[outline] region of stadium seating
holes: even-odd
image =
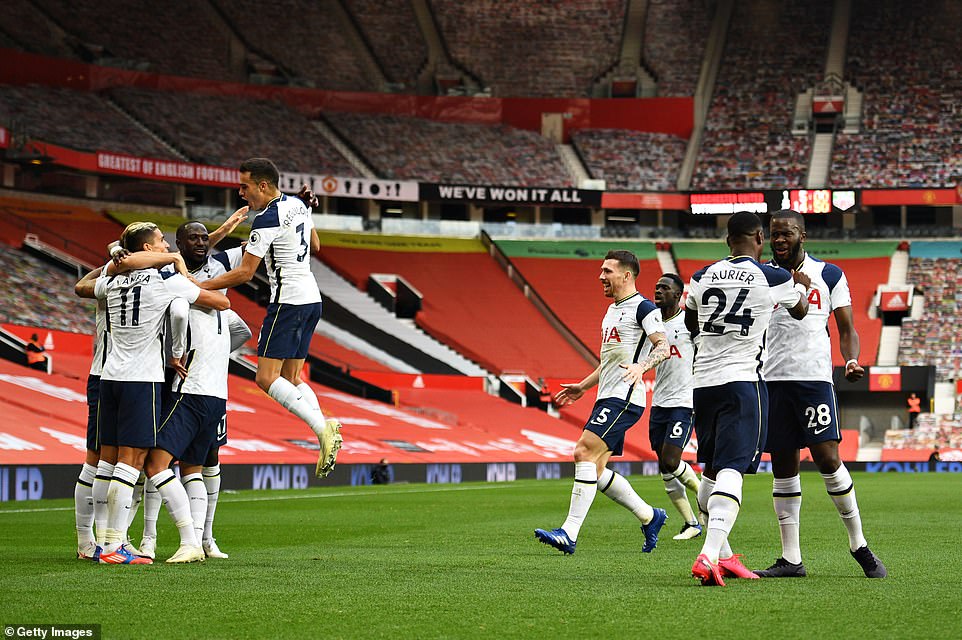
[[[208,11],[201,10],[190,0],[173,0],[161,3],[143,3],[134,11],[122,0],[104,0],[79,6],[68,0],[37,0],[35,4],[82,45],[86,54],[101,63],[174,75],[239,80],[243,78],[243,69],[232,69],[230,33],[227,28]]]
[[[708,190],[793,187],[805,184],[810,153],[809,138],[793,136],[790,131],[796,95],[820,80],[824,68],[833,2],[826,0],[787,0],[783,3],[771,3],[763,0],[736,3],[726,46],[707,118],[702,144],[692,178],[692,188]]]
[[[74,58],[76,54],[70,45],[67,38],[62,37],[60,30],[29,0],[6,0],[4,4],[4,19],[0,27],[0,37],[3,42],[0,46],[13,48],[44,55],[63,58]]]
[[[424,295],[423,307],[416,317],[417,324],[429,334],[493,372],[524,372],[533,377],[583,376],[588,364],[551,326],[485,252],[478,241],[476,252],[400,252],[378,249],[350,249],[337,246],[323,246],[322,260],[361,289],[365,288],[369,273],[395,273],[401,275]]]
[[[553,144],[536,133],[503,126],[445,123],[409,117],[352,113],[326,113],[326,118],[380,176],[385,178],[473,184],[545,186],[571,186],[571,180]]]
[[[687,141],[672,135],[611,129],[583,129],[572,134],[572,141],[592,178],[606,180],[606,190],[618,190],[674,191],[676,187],[678,172],[686,151]]]
[[[962,7],[957,3],[922,4],[905,1],[880,3],[870,0],[856,0],[853,4],[852,27],[848,42],[846,75],[863,93],[863,114],[860,133],[838,134],[835,144],[832,163],[831,183],[839,187],[942,187],[957,184],[962,167],[959,139],[962,134],[962,122],[958,115],[958,97],[962,92],[962,65],[956,56],[946,56],[946,52],[961,50],[962,42],[958,27],[962,20]]]
[[[701,0],[649,0],[643,42],[643,60],[654,74],[658,83],[658,96],[694,96],[710,26],[711,12]]]
[[[936,369],[936,379],[941,382],[956,380],[962,372],[962,329],[958,321],[962,308],[962,259],[911,257],[906,281],[916,286],[924,294],[924,314],[919,320],[903,319],[898,362],[903,365],[934,365]]]
[[[223,166],[235,166],[256,152],[259,156],[273,158],[282,171],[331,174],[343,176],[358,175],[350,163],[317,131],[306,117],[278,101],[262,101],[235,97],[154,91],[125,88],[111,90],[111,96],[144,124],[194,161]]]
[[[0,85],[0,122],[11,130],[12,135],[23,135],[32,139],[86,151],[109,151],[162,159],[176,159],[175,155],[149,134],[135,125],[130,119],[96,94],[52,87],[26,86],[17,87]]]
[[[369,77],[334,14],[330,2],[305,2],[297,0],[279,0],[270,4],[269,19],[265,16],[263,5],[255,0],[212,0],[237,32],[246,36],[250,46],[278,64],[295,78],[298,83],[335,90],[354,91],[367,91],[378,89]]]
[[[389,80],[394,83],[404,85],[408,91],[417,86],[418,73],[427,61],[428,51],[416,19],[411,2],[407,0],[344,0],[345,5],[365,35],[368,43]]]
[[[588,96],[594,80],[617,62],[626,7],[626,0],[606,0],[588,3],[571,0],[549,3],[533,3],[522,0],[466,0],[460,3],[431,1],[438,26],[452,58],[479,78],[495,96]]]

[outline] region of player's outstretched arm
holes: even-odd
[[[864,376],[864,368],[859,365],[858,360],[860,352],[860,340],[854,325],[851,305],[833,310],[839,334],[839,345],[841,354],[846,359],[845,376],[849,382],[855,382]]]
[[[120,257],[107,264],[107,275],[113,275],[130,271],[143,269],[160,268],[169,265],[173,265],[176,271],[182,275],[188,275],[188,271],[182,256],[178,253],[172,253],[149,251],[140,251]]]
[[[212,291],[201,289],[200,293],[194,303],[196,305],[220,311],[226,310],[230,308],[230,302],[227,296],[217,291]]]
[[[222,240],[235,230],[237,226],[246,220],[248,216],[249,207],[245,206],[238,209],[234,212],[215,230],[209,233],[209,239],[210,247],[213,248]]]
[[[572,403],[581,398],[587,390],[597,385],[599,380],[600,372],[600,364],[597,368],[579,383],[561,384],[562,390],[555,395],[555,402],[560,406]]]
[[[75,294],[79,297],[92,299],[95,298],[94,290],[96,281],[102,271],[103,267],[99,267],[91,271],[78,281],[75,286]]]
[[[249,282],[253,277],[262,260],[262,258],[245,251],[240,265],[233,269],[214,278],[201,282],[199,285],[202,289],[211,290],[234,287]]]
[[[652,347],[648,356],[640,362],[631,364],[621,363],[620,367],[626,370],[622,377],[623,380],[632,384],[640,382],[644,373],[653,368],[668,358],[670,354],[669,347],[665,333],[652,333],[649,337]]]

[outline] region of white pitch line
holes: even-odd
[[[232,503],[293,500],[331,498],[418,494],[496,489],[502,489],[517,486],[516,483],[500,483],[489,485],[473,485],[469,486],[459,485],[446,485],[442,487],[395,491],[388,493],[373,492],[363,493],[352,492],[299,495],[290,496],[286,495],[255,497],[243,497],[233,498],[222,495],[217,504]],[[29,509],[0,509],[0,515],[24,513],[41,513],[65,511],[73,511],[74,507],[42,507]]]

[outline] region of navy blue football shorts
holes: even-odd
[[[268,305],[267,313],[258,338],[258,356],[279,359],[303,359],[307,357],[310,341],[321,314],[321,302],[303,305],[295,305],[280,303],[272,303]]]
[[[649,434],[650,444],[653,451],[659,452],[664,444],[669,444],[683,450],[691,438],[693,423],[693,409],[686,407],[664,407],[652,406],[649,416]]]
[[[226,422],[226,400],[211,396],[175,393],[172,405],[165,409],[164,417],[157,435],[157,447],[169,452],[176,460],[189,465],[203,465],[210,449],[214,446],[218,438],[218,433]]]
[[[710,469],[718,470],[728,468],[747,474],[756,473],[762,450],[766,441],[768,406],[768,393],[764,382],[735,381],[721,385],[694,389],[694,428],[698,441],[698,461]]]
[[[91,451],[98,451],[100,447],[98,439],[98,416],[100,393],[100,376],[93,375],[89,375],[87,380],[86,395],[88,410],[86,438],[86,448]]]
[[[632,404],[621,398],[610,397],[597,400],[592,410],[591,416],[586,424],[584,429],[596,434],[604,441],[613,455],[622,455],[626,432],[643,416],[644,407]]]
[[[840,428],[835,390],[832,383],[821,381],[779,381],[766,383],[769,394],[768,431],[767,442],[765,448],[766,452],[796,450],[823,442],[841,440]]]
[[[162,407],[161,402],[163,384],[159,382],[126,382],[101,379],[98,421],[98,440],[101,445],[130,447],[147,449],[156,446],[156,435]]]

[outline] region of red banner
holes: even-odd
[[[9,137],[8,130],[4,127],[0,126],[0,148],[7,148],[9,144]]]
[[[602,207],[606,209],[630,209],[653,210],[687,210],[689,205],[689,198],[686,194],[668,193],[611,193],[607,192],[602,195]]]
[[[869,391],[901,391],[901,367],[869,367]]]
[[[814,114],[832,114],[842,112],[844,105],[844,98],[840,97],[813,97],[812,108]]]
[[[882,291],[880,294],[880,306],[882,311],[907,311],[909,307],[908,304],[908,290],[902,290],[900,291]]]
[[[951,205],[962,203],[962,193],[957,189],[948,188],[946,189],[903,189],[865,190],[861,191],[863,205],[867,206],[886,205]]]
[[[96,155],[96,166],[98,172],[124,175],[148,179],[200,185],[235,187],[239,182],[239,173],[237,169],[175,161],[143,158],[100,151]]]

